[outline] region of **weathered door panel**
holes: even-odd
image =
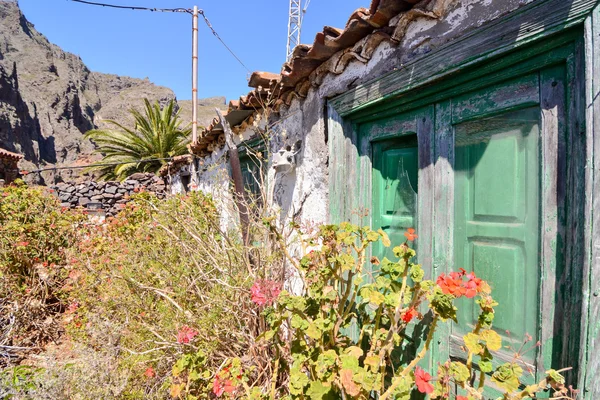
[[[539,157],[540,111],[539,106],[455,125],[455,219],[454,232],[455,270],[459,268],[474,272],[480,277],[491,282],[494,296],[499,303],[493,328],[503,337],[504,343],[517,349],[527,333],[537,342],[539,303],[538,299],[540,271],[539,252],[539,221],[540,215],[539,192]],[[473,328],[478,316],[478,306],[471,300],[461,299],[458,303],[460,309],[459,323],[453,331],[453,335],[461,336]],[[529,352],[524,359],[531,365],[535,364],[535,352]],[[509,360],[512,354],[508,351],[505,355]]]
[[[374,227],[383,229],[390,237],[393,244],[397,245],[404,241],[404,233],[407,228],[416,228],[418,181],[418,151],[416,133],[399,139],[391,139],[373,144],[373,217]],[[378,256],[387,256],[391,258],[391,250],[386,253],[379,247],[376,251]]]

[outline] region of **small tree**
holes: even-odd
[[[84,137],[90,139],[97,145],[96,151],[104,156],[102,161],[91,166],[91,170],[99,172],[101,178],[122,180],[133,173],[142,172],[156,172],[166,163],[168,158],[187,153],[187,147],[191,130],[188,126],[182,129],[180,125],[179,111],[174,112],[174,103],[173,99],[162,110],[157,100],[153,105],[148,99],[144,99],[145,107],[145,115],[134,109],[129,110],[135,119],[134,127],[130,129],[113,120],[106,121],[117,129],[101,129],[89,130]]]

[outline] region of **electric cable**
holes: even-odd
[[[127,6],[103,3],[95,2],[84,0],[67,0],[74,2],[90,5],[113,8],[120,9],[137,10],[157,12],[181,12],[193,14],[193,10],[184,8],[154,8],[134,6]],[[199,14],[201,14],[206,24],[213,34],[237,61],[250,73],[252,72],[224,41],[213,27],[203,10],[199,10]]]
[[[212,25],[206,16],[203,10],[199,10],[199,14],[201,14],[206,24],[213,34],[223,45],[238,62],[250,73],[252,73],[252,72],[241,60],[231,49],[223,40],[213,27]]]
[[[74,2],[97,6],[120,9],[139,10],[155,12],[175,12],[188,13],[192,13],[192,9],[180,8],[154,8],[135,6],[126,6],[95,2],[84,0],[67,0]]]

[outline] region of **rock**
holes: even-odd
[[[115,195],[107,192],[108,193],[105,193],[101,196],[105,199],[112,199],[116,196]]]
[[[141,180],[147,177],[146,176],[144,173],[135,173],[128,178],[131,180]]]
[[[80,206],[84,206],[90,203],[90,199],[85,197],[80,197],[78,203]]]
[[[117,192],[118,188],[117,186],[109,186],[104,189],[105,193],[114,194]]]
[[[59,199],[61,202],[65,202],[68,201],[71,196],[71,194],[67,192],[64,192],[59,195]]]
[[[103,195],[95,195],[91,197],[91,200],[96,201],[102,200],[104,198]]]

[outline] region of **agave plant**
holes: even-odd
[[[173,113],[175,101],[171,100],[162,110],[157,100],[153,105],[148,99],[144,99],[145,107],[145,115],[134,109],[129,110],[135,120],[134,127],[130,129],[115,121],[111,120],[105,121],[115,127],[114,129],[97,129],[88,131],[85,136],[96,144],[96,152],[103,155],[103,160],[90,166],[90,170],[97,172],[102,179],[113,179],[122,180],[131,175],[138,172],[151,172],[155,173],[172,157],[186,153],[191,129],[190,127],[180,127],[179,111]]]

